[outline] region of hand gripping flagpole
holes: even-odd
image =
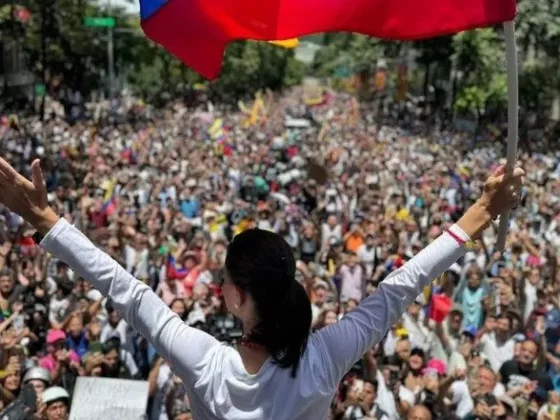
[[[518,142],[518,103],[519,99],[518,86],[518,66],[515,30],[514,21],[504,22],[504,31],[506,46],[507,76],[508,94],[508,132],[507,159],[505,171],[506,176],[511,175],[515,168],[517,156]],[[500,215],[500,221],[496,246],[496,250],[500,252],[504,251],[510,216],[510,210]]]

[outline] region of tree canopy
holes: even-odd
[[[28,66],[41,81],[45,67],[48,92],[55,93],[60,86],[87,93],[107,87],[108,61],[107,45],[108,29],[101,27],[86,27],[83,18],[113,16],[117,22],[114,31],[114,49],[115,71],[118,81],[125,83],[140,95],[149,100],[156,100],[162,95],[186,92],[194,83],[202,82],[200,77],[161,48],[147,39],[141,31],[138,18],[126,13],[122,8],[114,8],[109,12],[92,1],[84,0],[20,0],[21,4],[29,10],[32,18],[24,24],[18,24],[18,32],[12,30],[14,26],[9,16],[3,19],[11,24],[0,27],[2,35],[9,36],[20,41],[26,54]],[[224,58],[224,70],[220,79],[211,86],[213,94],[228,99],[266,87],[274,89],[300,82],[305,70],[303,65],[295,60],[293,51],[258,42],[237,42],[229,46]],[[46,48],[43,52],[43,40]]]
[[[110,13],[117,20],[114,35],[115,72],[119,83],[125,84],[140,96],[153,101],[173,95],[190,95],[193,84],[204,84],[212,95],[224,100],[236,100],[262,88],[278,89],[300,83],[305,74],[326,79],[340,79],[357,76],[365,87],[371,86],[379,63],[386,63],[388,84],[396,87],[397,67],[405,65],[408,73],[408,85],[412,93],[426,97],[434,108],[450,108],[455,112],[477,118],[503,116],[507,99],[505,55],[505,46],[501,26],[409,43],[391,42],[349,33],[324,34],[308,37],[310,41],[323,44],[310,66],[296,60],[294,52],[261,42],[237,42],[230,45],[225,55],[222,75],[215,83],[208,83],[165,51],[147,39],[141,31],[138,18],[114,7]],[[65,87],[85,93],[107,89],[107,28],[85,27],[84,17],[108,16],[109,12],[91,0],[19,0],[18,4],[30,11],[30,19],[16,23],[4,7],[0,12],[0,36],[20,41],[26,55],[28,68],[37,75],[38,81],[45,77],[49,93]],[[520,58],[520,103],[522,112],[537,114],[550,111],[556,103],[560,107],[560,74],[557,70],[560,53],[560,0],[519,0],[516,23]]]

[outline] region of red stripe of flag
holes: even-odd
[[[218,76],[225,48],[229,42],[240,39],[269,40],[291,39],[315,33],[341,31],[356,32],[380,38],[398,40],[414,40],[454,33],[470,29],[489,26],[514,19],[516,12],[516,0],[293,0],[169,0],[141,22],[147,36],[161,45],[205,77],[212,79]],[[144,9],[153,8],[155,0],[140,0]]]

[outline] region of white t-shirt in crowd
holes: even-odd
[[[463,418],[467,416],[474,408],[474,404],[470,394],[470,390],[465,380],[460,380],[452,383],[450,390],[453,395],[452,399],[452,403],[455,407],[455,413],[458,418]]]
[[[417,399],[417,394],[411,390],[402,385],[399,388],[398,394],[400,401],[405,402],[411,407],[412,407],[417,404],[416,403]]]
[[[121,319],[117,325],[113,328],[108,322],[102,327],[100,334],[100,341],[103,343],[114,337],[120,339],[120,346],[130,352],[134,351],[133,350],[132,343],[130,343],[129,336],[129,328],[125,320]]]
[[[133,356],[130,352],[123,348],[121,348],[119,354],[120,359],[127,369],[132,378],[137,376],[139,372],[139,370]]]
[[[431,331],[424,325],[423,312],[420,312],[418,319],[415,319],[407,313],[403,314],[403,326],[408,332],[409,337],[412,347],[418,347],[422,349],[427,352],[430,350],[431,341],[432,335]]]
[[[395,354],[396,350],[396,345],[399,337],[394,334],[392,330],[390,330],[387,334],[383,343],[383,349],[384,353],[382,353],[386,356],[392,356]]]
[[[52,323],[56,323],[60,324],[64,322],[64,321],[69,314],[69,311],[71,308],[72,303],[71,296],[63,297],[65,298],[59,299],[56,295],[51,297],[49,304],[49,321]]]
[[[467,363],[463,355],[456,351],[454,352],[453,352],[449,358],[449,362],[447,365],[447,372],[452,375],[455,374],[456,371],[461,370],[466,370],[467,368]]]
[[[290,369],[284,369],[267,360],[256,374],[248,373],[238,352],[231,346],[220,342],[203,331],[187,326],[147,285],[135,279],[123,268],[62,218],[44,238],[42,245],[49,252],[72,267],[80,276],[90,281],[95,288],[111,299],[115,307],[131,327],[148,339],[156,350],[182,380],[185,385],[194,418],[198,420],[324,420],[343,376],[363,354],[375,344],[381,341],[386,332],[400,317],[424,287],[464,254],[465,250],[446,232],[403,267],[389,275],[372,295],[361,302],[355,310],[349,313],[339,322],[326,327],[311,335],[306,349],[302,356],[296,377],[292,378]],[[451,230],[466,241],[468,237],[459,227],[453,226]]]
[[[139,251],[132,247],[126,244],[125,249],[125,255],[126,269],[136,277],[139,278],[144,279],[148,277],[148,271],[149,249],[144,249]]]
[[[526,323],[534,309],[536,305],[537,301],[537,286],[533,285],[528,281],[526,281],[524,286],[525,304],[523,317],[524,323]]]
[[[513,359],[515,343],[511,338],[502,343],[498,342],[494,333],[486,333],[481,338],[481,352],[486,358],[495,372],[498,372],[504,362]]]
[[[162,420],[168,420],[169,418],[166,411],[166,393],[167,389],[170,385],[169,382],[173,380],[173,375],[169,367],[165,362],[160,367],[156,380],[157,390],[156,394],[154,398],[153,406],[152,411],[152,415],[155,419]]]
[[[322,312],[322,309],[317,306],[318,305],[312,304],[311,303],[312,317],[312,323],[316,323],[318,320]]]
[[[376,247],[367,248],[369,247],[365,244],[360,246],[357,252],[357,255],[361,263],[365,265],[366,269],[366,274],[369,279],[373,274],[373,268],[377,251]]]
[[[385,383],[385,379],[383,376],[382,372],[378,370],[376,374],[376,378],[378,382],[377,398],[375,402],[378,407],[386,413],[390,420],[399,420],[399,415],[396,406],[395,400],[392,392]]]
[[[498,382],[494,388],[493,391],[494,396],[499,397],[503,396],[506,392],[506,389],[504,385],[500,382]]]
[[[341,242],[343,238],[342,232],[342,228],[339,224],[331,228],[328,224],[324,223],[321,229],[321,233],[323,240],[323,245],[325,246],[329,244],[331,239],[334,239]]]

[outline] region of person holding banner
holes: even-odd
[[[342,377],[365,352],[382,339],[387,331],[428,284],[467,252],[469,240],[479,237],[497,216],[519,204],[524,171],[518,168],[507,178],[502,166],[487,178],[482,195],[459,221],[403,266],[389,275],[372,295],[339,322],[310,335],[311,306],[303,287],[295,278],[296,264],[290,247],[280,236],[265,230],[248,230],[236,236],[228,247],[223,291],[228,310],[242,321],[245,332],[237,349],[221,343],[203,331],[189,327],[159,299],[149,286],[137,280],[108,255],[99,249],[84,235],[55,213],[48,205],[45,182],[38,159],[32,163],[32,181],[27,180],[0,157],[0,202],[29,222],[38,231],[34,237],[47,251],[66,263],[81,277],[87,280],[104,295],[110,297],[115,307],[129,324],[149,340],[185,384],[195,419],[292,420],[323,420]]]

